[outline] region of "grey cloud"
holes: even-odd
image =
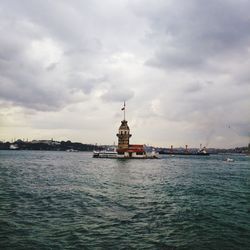
[[[72,108],[72,119],[84,110],[85,117],[97,116],[99,120],[107,118],[101,117],[102,101],[110,110],[110,117],[115,112],[114,103],[129,100],[130,114],[140,123],[153,121],[152,130],[156,131],[159,139],[164,132],[159,131],[158,123],[167,124],[176,123],[182,132],[182,126],[191,127],[193,131],[217,131],[216,126],[222,129],[225,123],[237,124],[239,135],[246,136],[248,117],[246,116],[249,97],[250,37],[248,30],[250,26],[249,11],[250,1],[240,0],[236,2],[232,0],[192,0],[188,1],[174,0],[154,0],[122,1],[109,0],[102,2],[97,0],[73,1],[25,0],[21,1],[3,0],[0,4],[0,101],[11,106],[18,106],[34,110],[36,116],[38,110],[47,111],[56,110],[63,121],[66,108]],[[100,108],[98,115],[89,110],[90,105]],[[59,124],[51,124],[48,117],[48,128]],[[34,42],[38,42],[38,47],[33,51]],[[168,141],[163,135],[162,140]],[[92,120],[88,121],[90,128]]]
[[[250,124],[249,122],[247,123],[238,123],[230,125],[230,129],[231,129],[236,133],[242,136],[246,136],[246,137],[250,138]],[[249,116],[249,120],[250,122],[250,118]]]
[[[51,63],[50,65],[45,68],[49,71],[52,71],[53,70],[57,67],[58,63]]]
[[[92,90],[100,84],[108,81],[108,77],[106,76],[95,77],[93,76],[87,76],[83,73],[80,72],[76,73],[72,74],[74,75],[70,75],[69,80],[68,80],[71,87],[74,88],[82,90],[85,94],[89,94]]]
[[[113,86],[112,86],[101,96],[104,101],[109,102],[121,102],[126,101],[130,99],[134,96],[134,92],[132,90],[126,89],[121,87],[121,88]]]
[[[26,49],[25,44],[22,48],[17,46],[16,48],[14,44],[5,45],[0,38],[0,46],[6,57],[2,56],[0,58],[0,73],[1,71],[0,80],[0,98],[13,104],[30,108],[34,109],[43,110],[57,109],[63,106],[64,99],[66,96],[66,92],[64,88],[61,88],[54,84],[52,79],[50,79],[50,75],[46,73],[43,69],[38,67],[42,65],[33,65],[31,61],[27,60],[23,53]],[[19,37],[20,43],[22,43],[22,37]],[[12,55],[9,51],[16,51]],[[58,94],[60,94],[62,98],[58,98]],[[10,49],[5,51],[6,46]]]
[[[198,127],[201,125],[208,130],[211,124],[224,124],[230,121],[230,123],[239,122],[245,124],[249,123],[250,119],[249,115],[247,115],[247,110],[249,102],[249,91],[247,88],[243,89],[239,86],[235,86],[234,84],[205,81],[198,81],[187,83],[182,83],[181,87],[177,87],[178,91],[172,90],[169,95],[161,95],[158,99],[158,110],[157,114],[167,120],[177,122],[181,122],[193,124]]]
[[[226,53],[247,53],[248,45],[250,41],[250,35],[247,31],[250,26],[250,22],[248,9],[250,9],[250,1],[241,1],[237,2],[225,0],[200,1],[196,0],[190,1],[170,1],[170,4],[163,5],[161,10],[158,9],[151,12],[145,7],[139,12],[151,23],[151,33],[147,37],[147,43],[151,46],[158,45],[154,50],[154,57],[148,60],[147,64],[154,66],[166,68],[177,68],[198,69],[201,67],[207,67],[211,60],[217,60]]]
[[[66,93],[62,90],[63,91],[58,91],[58,89],[49,87],[50,86],[45,87],[42,82],[37,82],[37,78],[25,76],[22,79],[20,75],[17,80],[13,79],[0,78],[0,87],[1,91],[0,96],[3,100],[8,101],[17,105],[22,106],[33,109],[40,110],[55,110],[61,108],[63,105],[66,97]]]
[[[130,38],[131,32],[135,26],[130,25],[130,12],[125,3],[108,2],[114,7],[111,8],[96,1],[74,1],[74,3],[66,1],[37,1],[35,2],[27,0],[21,1],[6,1],[1,1],[1,6],[0,10],[1,16],[0,20],[1,24],[0,30],[3,35],[0,39],[0,65],[1,79],[0,86],[3,90],[0,93],[1,98],[14,104],[35,109],[52,110],[61,108],[73,101],[72,94],[78,91],[89,95],[93,89],[107,80],[107,75],[113,76],[112,69],[109,69],[107,63],[115,50],[126,51],[126,46],[131,46],[134,40]],[[62,54],[60,59],[50,62],[48,61],[45,65],[28,56],[32,42],[37,41],[42,41],[48,39],[61,49]],[[115,95],[110,93],[104,96],[103,99],[109,96],[113,100],[119,99],[116,91]],[[122,10],[127,14],[125,19],[120,15],[118,10]],[[129,92],[124,94],[124,97],[129,98],[133,95]]]
[[[153,66],[161,68],[172,69],[184,68],[191,69],[196,68],[196,69],[204,67],[205,65],[204,59],[196,55],[194,56],[192,52],[191,51],[183,50],[172,52],[173,51],[168,51],[163,49],[160,51],[156,51],[154,57],[146,61],[146,65]]]
[[[82,22],[81,17],[73,7],[64,1],[59,2],[61,3],[55,1],[53,2],[45,0],[46,1],[37,1],[35,2],[27,0],[21,1],[3,1],[2,5],[11,18],[19,17],[19,20],[28,20],[43,29],[43,34],[46,33],[54,38],[59,38],[63,41],[81,41],[82,33],[79,32],[79,28],[74,21],[77,20],[77,24],[81,26]]]
[[[78,10],[69,5],[65,2],[57,2],[49,3],[46,1],[38,1],[34,3],[31,1],[2,1],[0,12],[2,14],[0,19],[1,23],[0,30],[2,35],[0,39],[0,98],[13,104],[30,108],[37,110],[58,110],[75,101],[73,94],[78,91],[82,91],[86,94],[89,94],[93,88],[105,80],[97,71],[93,77],[79,77],[78,71],[91,75],[96,61],[102,61],[99,57],[101,46],[100,41],[92,37],[86,38],[86,31],[82,33],[82,28],[86,27]],[[30,58],[28,54],[31,49],[32,42],[37,41],[43,41],[43,39],[49,39],[59,45],[62,50],[62,55],[60,61],[56,61],[44,66],[34,58]]]
[[[186,83],[186,87],[184,84],[183,90],[184,94],[188,93],[189,94],[196,95],[197,93],[198,92],[205,91],[207,87],[208,91],[209,89],[209,88],[213,87],[214,82],[212,81],[194,81],[196,82],[191,82],[187,84]]]
[[[184,90],[185,92],[194,93],[201,90],[203,87],[203,85],[201,83],[197,82],[192,82],[194,83],[190,83]]]

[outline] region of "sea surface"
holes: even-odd
[[[0,249],[18,250],[85,249],[215,249],[224,250],[241,249],[250,249],[250,158],[243,155],[212,155],[208,157],[194,156],[164,156],[160,159],[154,160],[134,160],[100,159],[92,158],[92,153],[76,152],[25,151],[0,151]],[[227,162],[223,161],[227,157],[233,158],[235,162]]]

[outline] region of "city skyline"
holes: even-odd
[[[228,0],[212,1],[191,0],[187,2],[170,0],[157,2],[148,0],[140,1],[66,1],[1,1],[0,6],[1,35],[0,42],[0,140],[9,140],[13,138],[68,140],[94,144],[112,144],[117,141],[116,135],[120,122],[123,118],[122,107],[126,100],[126,116],[132,134],[131,141],[156,146],[184,146],[197,147],[201,144],[208,147],[230,148],[248,145],[250,138],[250,117],[249,112],[250,82],[250,34],[249,1],[241,0],[236,2]]]

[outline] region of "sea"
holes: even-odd
[[[0,151],[0,250],[19,250],[104,249],[213,249],[224,250],[238,249],[242,250],[250,248],[250,157],[243,155],[178,156],[162,155],[160,159],[145,159],[141,160],[131,159],[106,159],[92,158],[92,153],[88,152],[18,151]],[[231,162],[224,161],[229,157],[235,161]]]

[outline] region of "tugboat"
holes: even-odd
[[[116,136],[118,137],[118,147],[113,149],[113,151],[108,150],[98,151],[94,151],[93,153],[93,157],[96,158],[109,158],[130,159],[154,159],[158,158],[156,153],[155,150],[150,151],[152,152],[147,152],[144,146],[145,145],[137,144],[129,144],[129,140],[132,135],[131,133],[130,135],[130,128],[129,128],[127,120],[125,119],[125,115],[126,105],[124,101],[124,105],[122,109],[124,116],[124,117],[119,128],[118,132]]]

